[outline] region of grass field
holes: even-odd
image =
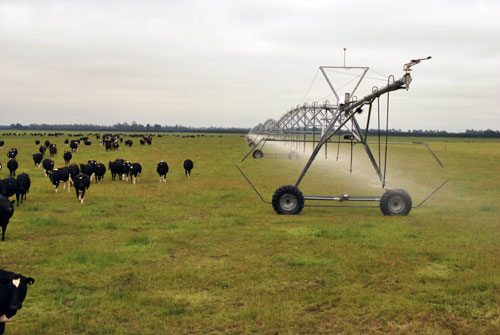
[[[34,137],[0,136],[6,143],[0,157],[3,167],[0,178],[8,177],[6,152],[12,147],[18,148],[19,172],[28,172],[33,182],[27,201],[16,208],[7,230],[6,241],[0,243],[0,268],[36,278],[16,321],[5,326],[7,334],[500,334],[500,141],[435,139],[428,142],[447,168],[441,170],[424,150],[396,147],[390,151],[389,181],[406,183],[415,200],[421,199],[445,178],[451,178],[445,188],[423,206],[404,217],[384,217],[378,208],[306,208],[297,216],[276,215],[271,206],[260,201],[234,166],[250,148],[240,135],[208,136],[194,138],[168,137],[154,138],[152,146],[140,146],[135,138],[133,148],[121,146],[119,152],[107,152],[92,139],[93,145],[73,154],[73,163],[95,159],[106,164],[117,157],[142,163],[144,172],[138,185],[112,180],[108,171],[102,184],[91,183],[84,205],[78,203],[74,192],[55,192],[42,170],[34,169],[31,156],[35,152]],[[336,148],[331,147],[328,161],[318,159],[303,183],[304,190],[338,195],[344,191],[382,193],[364,173],[347,174],[348,164],[335,162]],[[277,186],[294,182],[305,162],[267,156],[260,160],[248,159],[241,166],[268,200]],[[170,166],[166,184],[158,182],[155,164],[163,158]],[[64,137],[39,137],[58,144],[56,167],[63,166]],[[196,164],[190,179],[185,178],[182,163],[188,157]],[[366,163],[359,159],[354,165],[364,171]]]

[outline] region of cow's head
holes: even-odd
[[[3,322],[8,321],[21,309],[28,290],[28,286],[35,282],[34,278],[24,276],[11,272],[0,270],[0,316],[3,320]]]

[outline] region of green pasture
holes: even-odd
[[[92,183],[83,205],[79,203],[73,190],[56,192],[41,170],[33,168],[32,154],[36,152],[35,139],[57,143],[56,167],[63,166],[64,137],[1,136],[6,145],[0,150],[1,178],[8,177],[6,152],[12,147],[18,148],[19,173],[26,172],[31,176],[32,186],[25,203],[16,208],[7,230],[5,242],[0,242],[0,268],[36,278],[16,321],[6,325],[6,334],[347,334],[500,334],[500,141],[465,139],[429,139],[429,144],[446,167],[442,169],[423,146],[389,146],[387,177],[389,186],[407,188],[416,205],[444,180],[450,180],[446,186],[420,208],[403,217],[384,217],[378,208],[305,208],[298,216],[275,215],[272,206],[261,201],[235,167],[238,163],[267,201],[278,186],[294,183],[305,163],[303,148],[294,148],[300,155],[300,160],[290,161],[283,154],[292,148],[266,145],[264,158],[239,161],[250,149],[242,135],[208,135],[191,138],[168,136],[153,139],[153,145],[140,146],[136,137],[132,148],[122,145],[117,152],[106,152],[93,137],[91,147],[82,146],[73,156],[73,162],[82,163],[92,158],[104,163],[118,158],[139,162],[143,165],[143,176],[136,185],[122,181],[112,181],[108,171],[102,184]],[[354,146],[353,173],[349,173],[350,145],[328,145],[328,160],[322,151],[299,187],[304,193],[318,195],[381,195],[383,191],[360,146]],[[155,164],[163,159],[170,167],[166,183],[159,183]],[[184,177],[183,160],[191,158],[195,165],[191,178]]]

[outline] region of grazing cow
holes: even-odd
[[[52,157],[57,154],[57,148],[56,144],[50,144],[49,150],[50,154],[51,158]]]
[[[131,179],[133,184],[135,184],[138,180],[142,171],[142,166],[140,165],[141,164],[136,162],[134,163],[129,164],[130,168],[129,171]]]
[[[42,165],[45,171],[45,177],[47,177],[48,173],[52,171],[53,171],[54,167],[54,161],[50,160],[52,159],[47,158],[42,161]]]
[[[145,145],[145,141],[141,139],[140,142],[141,145]]]
[[[63,155],[63,157],[65,161],[66,164],[70,164],[69,163],[72,158],[72,156],[71,152],[67,151],[65,151]]]
[[[35,168],[40,168],[40,164],[43,158],[43,155],[40,153],[37,153],[33,154],[33,159],[35,166]]]
[[[70,143],[70,148],[71,148],[73,152],[77,152],[79,147],[79,141],[75,140],[72,140]]]
[[[77,199],[83,204],[85,197],[85,192],[90,186],[90,179],[86,174],[82,173],[80,173],[75,177],[74,186],[76,191]]]
[[[85,146],[90,146],[91,145],[91,141],[87,140],[85,140],[84,143]]]
[[[166,182],[166,176],[168,172],[169,168],[167,163],[166,162],[162,160],[162,161],[158,163],[157,167],[157,171],[159,175],[161,183],[163,181]]]
[[[38,147],[40,145],[40,141],[39,140],[35,140],[35,145]]]
[[[21,205],[23,202],[23,196],[25,201],[26,199],[26,195],[29,191],[31,183],[29,176],[29,175],[23,172],[17,176],[17,181],[18,191],[20,195],[21,201]]]
[[[55,187],[55,191],[57,194],[60,182],[64,183],[63,187],[63,191],[67,187],[69,193],[70,189],[69,177],[70,171],[69,173],[69,168],[65,166],[66,167],[59,168],[50,173],[50,179],[53,184]]]
[[[133,145],[133,141],[131,140],[126,140],[125,143],[125,145],[131,147]]]
[[[7,157],[10,159],[12,159],[16,157],[18,153],[17,149],[15,148],[11,148],[7,154]]]
[[[18,166],[18,162],[13,158],[12,158],[8,161],[7,166],[10,172],[10,177],[16,176],[15,175],[15,171],[17,170]]]
[[[152,143],[152,137],[150,136],[148,137],[143,137],[144,141],[149,145],[153,144]]]
[[[100,182],[99,183],[103,180],[103,178],[106,172],[106,168],[104,164],[100,163],[98,163],[95,170],[95,174],[96,182]]]
[[[5,232],[10,219],[12,216],[14,212],[14,206],[15,200],[9,201],[8,197],[4,196],[5,195],[0,194],[0,225],[2,229],[2,236],[1,240],[4,241],[5,239]],[[1,292],[0,294],[0,300],[1,298]],[[1,327],[0,329],[0,334],[1,332]]]
[[[70,185],[71,187],[71,184],[74,184],[75,178],[80,172],[79,166],[76,164],[70,164],[69,167],[68,167],[71,180]]]
[[[35,279],[21,275],[16,273],[3,270],[0,270],[0,334],[4,334],[5,328],[5,323],[13,320],[19,309],[21,309],[28,290],[28,285],[34,284]]]
[[[16,179],[15,179],[11,177],[0,180],[0,194],[8,198],[14,195],[16,195],[17,205],[18,207],[19,203],[19,191]]]
[[[45,147],[47,147],[47,149],[50,145],[51,144],[49,140],[46,140],[45,143]]]
[[[186,159],[188,160],[185,160],[183,165],[185,170],[186,177],[190,176],[191,170],[192,170],[194,166],[192,161],[190,159]]]
[[[44,155],[46,151],[46,147],[42,146],[39,147],[39,152],[43,155]]]
[[[112,176],[112,180],[114,181],[117,174],[119,176],[119,180],[123,179],[122,178],[122,169],[124,161],[123,159],[117,159],[113,162],[109,161],[109,162],[108,166],[111,172]]]
[[[67,146],[69,146],[69,139],[65,139],[64,144]]]

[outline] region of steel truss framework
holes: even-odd
[[[267,142],[282,142],[295,144],[297,148],[302,144],[305,152],[306,143],[312,143],[313,150],[305,166],[293,187],[298,190],[299,185],[324,145],[326,158],[328,143],[351,143],[351,172],[352,170],[352,147],[357,144],[362,145],[381,183],[382,188],[385,188],[387,152],[387,144],[398,144],[421,145],[426,147],[440,166],[444,167],[437,157],[425,142],[397,143],[387,141],[388,122],[386,126],[385,143],[385,156],[383,167],[380,152],[381,137],[380,126],[380,110],[377,111],[379,116],[378,142],[368,142],[369,135],[368,131],[374,102],[376,101],[379,108],[378,100],[382,95],[387,94],[387,108],[389,108],[389,92],[404,89],[408,90],[412,79],[410,73],[411,67],[428,58],[413,60],[404,66],[404,75],[396,81],[393,76],[388,76],[387,85],[381,88],[374,87],[369,94],[358,100],[355,94],[366,74],[369,69],[368,67],[353,67],[323,66],[319,68],[336,99],[335,103],[326,102],[299,105],[291,109],[278,120],[269,119],[253,128],[246,137],[252,149],[243,157],[242,162],[253,153],[253,158],[261,158],[264,154],[262,150]],[[329,69],[357,70],[361,73],[351,92],[345,93],[343,103],[340,98],[325,70]],[[361,196],[349,196],[344,194],[340,196],[303,196],[303,200],[356,201],[380,201],[384,197]],[[356,117],[364,105],[368,105],[368,115],[364,131]],[[263,201],[267,203],[272,203],[265,200],[238,165],[238,169]],[[447,183],[447,179],[418,205],[411,208],[419,207]],[[378,160],[374,157],[370,145],[378,143],[379,150]],[[344,142],[340,139],[340,131],[344,131]],[[339,135],[338,140],[333,140],[334,135]],[[339,206],[326,205],[331,208]],[[305,206],[319,206],[307,204]],[[272,206],[276,208],[276,203]]]

